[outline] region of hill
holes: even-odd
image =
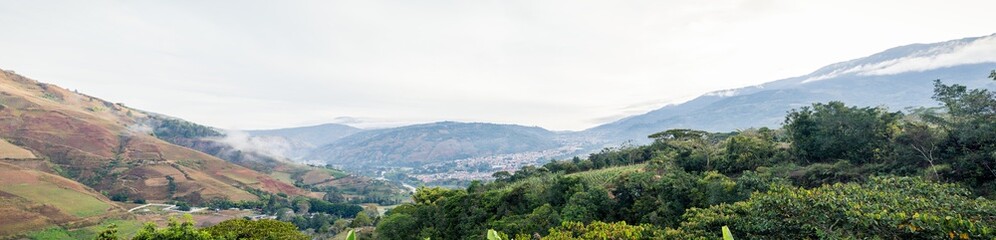
[[[784,115],[787,111],[816,102],[839,101],[860,106],[882,106],[899,110],[909,107],[931,107],[939,105],[930,98],[932,94],[932,80],[939,79],[972,87],[996,88],[996,83],[984,79],[996,62],[996,56],[991,54],[996,47],[996,35],[927,44],[915,44],[893,48],[867,57],[828,65],[807,75],[775,81],[755,86],[712,92],[684,103],[666,106],[641,115],[633,116],[586,130],[582,134],[617,144],[628,139],[646,143],[649,134],[668,128],[687,128],[714,131],[730,131],[752,127],[778,127],[784,120]]]
[[[148,113],[104,100],[26,78],[11,71],[1,71],[0,76],[0,136],[18,147],[30,151],[39,158],[44,160],[42,164],[34,164],[36,170],[54,173],[82,183],[96,190],[112,195],[124,195],[131,199],[159,200],[178,199],[193,202],[200,202],[216,198],[226,198],[232,200],[251,200],[257,197],[243,189],[252,188],[289,194],[300,194],[304,191],[266,175],[201,152],[166,142],[156,137],[151,126],[147,124],[151,119],[161,119],[158,115]]]
[[[273,177],[276,181],[260,181],[264,185],[276,189],[280,192],[322,199],[329,195],[339,200],[357,203],[380,203],[395,204],[407,198],[409,191],[399,184],[363,176],[350,174],[340,170],[328,167],[323,164],[316,166],[294,162],[281,155],[256,137],[251,137],[241,132],[223,131],[179,119],[153,115],[143,123],[151,126],[153,135],[168,142],[202,152]],[[299,192],[298,188],[308,190]]]
[[[72,180],[56,175],[19,166],[8,162],[0,161],[0,217],[0,236],[14,235],[55,225],[66,227],[78,227],[96,224],[107,218],[120,217],[127,214],[125,210],[112,202],[106,197],[90,188]]]
[[[538,127],[481,123],[439,122],[386,129],[372,130],[357,133],[316,149],[305,159],[316,159],[349,169],[372,167],[414,167],[432,163],[482,156],[536,151],[561,147],[554,133]]]

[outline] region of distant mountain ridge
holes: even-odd
[[[480,156],[542,150],[556,148],[562,145],[556,141],[556,133],[537,127],[483,123],[439,122],[394,128],[364,131],[346,137],[317,149],[305,158],[308,159],[319,159],[335,165],[342,165],[346,169],[364,166],[417,166],[421,164]]]
[[[254,130],[246,131],[252,145],[267,145],[255,147],[267,150],[272,153],[295,160],[301,160],[312,151],[320,147],[334,142],[350,135],[364,131],[365,130],[357,128],[347,125],[330,123],[320,125],[279,129],[261,130]]]
[[[646,135],[673,128],[688,128],[712,131],[732,131],[754,127],[776,127],[781,124],[787,111],[819,102],[842,101],[849,105],[886,107],[895,112],[909,107],[938,106],[932,99],[933,80],[940,79],[947,83],[956,83],[972,87],[995,88],[996,84],[984,78],[996,66],[996,34],[987,36],[967,38],[937,43],[907,45],[893,48],[862,58],[831,64],[806,75],[774,81],[754,86],[711,92],[684,103],[671,105],[578,132],[551,132],[544,129],[509,125],[445,122],[407,126],[395,128],[354,132],[347,136],[335,135],[330,137],[339,139],[316,148],[305,156],[297,153],[296,157],[339,165],[417,166],[421,164],[465,158],[556,148],[567,145],[585,146],[589,152],[606,146],[617,146],[625,141],[648,142]],[[455,135],[433,133],[435,128],[449,128]],[[457,126],[462,124],[491,127],[475,129]],[[530,129],[527,134],[501,135],[505,133],[522,133],[522,129]]]
[[[328,144],[347,136],[363,131],[365,130],[342,124],[329,123],[325,124],[310,126],[289,128],[262,130],[254,130],[246,131],[253,136],[277,136],[300,141],[315,146],[320,146]]]
[[[932,99],[932,80],[939,79],[947,83],[956,83],[972,87],[995,88],[996,84],[984,79],[996,65],[996,34],[929,44],[915,44],[893,48],[867,57],[828,65],[809,74],[749,87],[711,92],[684,103],[666,106],[643,114],[629,117],[580,132],[583,134],[609,140],[610,144],[628,140],[647,141],[646,136],[655,132],[673,128],[688,128],[712,131],[729,131],[754,127],[775,127],[780,125],[787,111],[817,102],[842,101],[849,105],[868,106],[884,106],[895,112],[908,107],[929,106],[938,106]]]

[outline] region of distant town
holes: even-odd
[[[557,148],[538,151],[494,155],[462,159],[449,162],[431,164],[425,166],[419,171],[415,172],[411,176],[425,183],[429,183],[447,180],[493,180],[492,176],[495,172],[506,171],[511,173],[516,171],[525,166],[536,165],[541,165],[548,161],[558,158],[568,156],[579,153],[582,149],[580,145],[570,145]]]

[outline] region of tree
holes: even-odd
[[[276,210],[273,214],[277,217],[278,220],[285,221],[291,221],[296,215],[293,209],[287,208],[281,208]]]
[[[661,146],[663,154],[674,160],[677,165],[688,171],[699,172],[713,169],[713,162],[717,157],[718,150],[710,138],[710,134],[704,131],[685,129],[672,129],[666,131],[653,134],[647,137],[655,139],[654,145]],[[645,156],[642,158],[650,158]]]
[[[512,175],[507,171],[499,171],[492,174],[492,177],[495,178],[495,181],[507,181],[511,179]]]
[[[589,201],[590,198],[586,192],[578,192],[573,195],[568,201],[566,205],[563,207],[561,216],[562,216],[564,221],[578,222],[587,223],[593,221],[596,217],[589,208],[591,205]]]
[[[919,155],[919,157],[928,163],[935,179],[941,179],[937,171],[935,163],[938,160],[936,155],[940,149],[942,143],[947,137],[947,132],[939,126],[925,122],[915,121],[909,121],[903,124],[903,133],[898,137],[897,142],[908,146]]]
[[[116,224],[109,224],[106,229],[98,234],[99,235],[94,238],[96,240],[119,240],[118,231]]]
[[[373,225],[373,220],[366,214],[357,214],[355,218],[354,218],[349,226],[355,228],[360,227],[369,226]]]
[[[550,204],[545,204],[537,208],[529,215],[527,219],[530,224],[529,228],[532,228],[532,233],[547,234],[549,229],[556,226],[560,225],[561,221],[560,215],[557,212]]]
[[[426,204],[433,205],[438,203],[444,200],[448,197],[458,194],[458,192],[462,192],[462,190],[451,190],[438,187],[429,188],[427,187],[419,187],[415,193],[412,197],[415,203],[420,204]]]
[[[564,222],[558,227],[552,229],[549,235],[542,239],[547,240],[602,239],[660,239],[665,233],[660,229],[648,224],[636,225],[629,225],[625,222],[608,223],[596,221],[586,225],[578,222]]]
[[[724,156],[717,161],[715,169],[725,173],[739,173],[745,170],[752,170],[760,166],[769,164],[777,151],[776,144],[774,140],[774,134],[772,130],[765,128],[755,130],[749,130],[741,131],[736,135],[730,137],[721,143]]]
[[[296,207],[298,213],[300,214],[304,214],[309,213],[310,206],[310,201],[306,199],[300,199],[295,202],[295,209]]]
[[[174,180],[175,180],[173,176],[168,175],[165,177],[167,181],[167,188],[169,195],[169,196],[173,196],[175,193],[177,189],[177,186]]]
[[[715,171],[704,172],[704,175],[697,182],[697,187],[692,190],[691,196],[694,203],[698,206],[708,206],[735,201],[738,194],[736,194],[736,182],[726,176]]]
[[[328,191],[323,198],[326,201],[333,203],[342,203],[346,201],[345,197],[340,193],[338,192],[332,191]]]
[[[948,130],[948,138],[943,144],[945,158],[950,160],[952,171],[948,177],[966,180],[983,194],[996,195],[996,141],[996,92],[992,92],[986,89],[970,89],[961,85],[944,85],[939,80],[935,80],[934,99],[942,103],[949,114],[945,126]]]
[[[346,219],[339,219],[334,221],[332,225],[330,230],[335,233],[338,233],[343,231],[349,227],[350,221]]]
[[[686,209],[693,206],[692,193],[697,187],[697,176],[688,172],[668,161],[657,163],[657,159],[647,167],[647,171],[628,174],[621,177],[614,183],[615,188],[612,192],[618,206],[613,211],[614,215],[618,216],[618,220],[624,220],[631,223],[645,223],[664,226],[674,225],[681,221],[681,216]]]
[[[236,239],[259,240],[270,239],[305,240],[312,238],[298,231],[298,228],[293,224],[280,221],[267,219],[259,220],[248,220],[239,218],[224,221],[214,226],[202,229],[211,235],[230,239]]]
[[[399,240],[412,239],[413,236],[417,236],[419,232],[416,219],[410,215],[401,213],[402,214],[392,214],[385,217],[377,226],[376,231],[376,235],[378,239],[386,239],[388,240],[395,239]]]
[[[891,151],[890,141],[899,131],[898,124],[902,114],[898,112],[888,112],[884,109],[866,107],[862,108],[845,106],[842,102],[833,101],[825,104],[821,103],[791,111],[786,118],[784,127],[788,134],[792,145],[792,151],[801,159],[811,162],[832,162],[842,158],[855,163],[867,163],[886,160]]]
[[[178,201],[177,203],[176,201],[177,210],[182,211],[190,211],[191,209],[190,205],[188,203],[180,201]]]
[[[355,204],[335,203],[330,203],[326,201],[318,199],[309,199],[310,205],[309,212],[319,212],[334,215],[339,217],[350,218],[354,217],[360,212],[364,209],[360,206]]]
[[[672,129],[652,134],[647,137],[658,141],[671,140],[677,140],[700,139],[704,139],[708,136],[708,132],[698,130],[684,129]]]
[[[217,239],[208,232],[200,230],[194,227],[193,219],[191,215],[185,214],[182,222],[174,218],[170,218],[166,228],[157,229],[155,223],[148,223],[136,233],[136,236],[131,240],[170,240],[174,239],[178,240],[182,239],[187,240],[208,240]]]
[[[122,192],[116,192],[118,193],[111,194],[110,199],[113,201],[123,202],[127,202],[128,200],[128,195]]]
[[[596,220],[604,220],[612,216],[613,208],[615,201],[609,197],[609,193],[605,189],[600,186],[590,186],[587,190],[574,193],[569,199],[561,211],[561,216],[564,221],[568,221],[586,223]]]

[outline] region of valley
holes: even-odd
[[[931,43],[900,46],[856,59],[830,64],[807,74],[751,86],[710,92],[687,100],[575,131],[555,131],[538,126],[470,121],[432,121],[384,128],[334,123],[257,130],[223,129],[162,113],[150,112],[23,76],[11,70],[0,70],[0,239],[167,239],[181,232],[184,239],[342,239],[355,234],[364,239],[478,239],[487,236],[502,239],[719,239],[723,228],[742,239],[991,239],[996,233],[996,72],[996,34]],[[554,106],[569,106],[584,99],[568,99]],[[258,102],[237,96],[240,105]],[[210,86],[230,90],[245,86]]]
[[[880,106],[898,110],[938,106],[931,98],[931,81],[938,79],[977,88],[996,89],[996,84],[981,78],[991,69],[991,63],[973,62],[951,66],[938,66],[916,71],[883,73],[879,70],[925,60],[963,54],[983,54],[979,50],[996,43],[996,34],[927,44],[915,44],[893,48],[865,57],[828,65],[806,75],[773,81],[761,85],[710,92],[684,103],[668,105],[649,112],[628,117],[580,131],[554,132],[535,127],[478,123],[442,122],[381,129],[360,129],[334,124],[310,127],[251,131],[253,139],[280,139],[281,151],[294,152],[289,158],[294,161],[331,166],[371,177],[381,177],[414,185],[462,187],[474,180],[491,180],[494,173],[501,171],[513,172],[524,166],[544,164],[550,160],[584,156],[604,149],[651,143],[647,136],[663,129],[684,128],[723,132],[756,127],[777,127],[783,124],[785,112],[814,102],[843,101],[860,106]],[[324,138],[313,135],[296,137],[310,130],[328,133]],[[284,142],[310,143],[293,145]]]

